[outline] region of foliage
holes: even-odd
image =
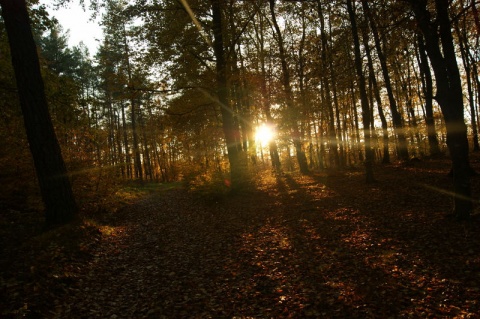
[[[244,164],[248,174],[254,173],[258,160],[289,171],[300,168],[292,158],[298,150],[304,151],[310,169],[319,170],[362,166],[365,158],[363,120],[367,115],[372,118],[370,130],[375,163],[381,161],[386,153],[395,160],[409,160],[399,153],[403,135],[410,157],[429,156],[431,139],[436,140],[442,150],[446,150],[445,125],[437,103],[425,94],[425,76],[421,70],[416,26],[408,3],[385,1],[369,3],[369,12],[359,3],[354,3],[360,38],[365,38],[370,47],[371,61],[361,60],[367,77],[368,109],[360,110],[359,92],[353,64],[353,40],[345,3],[320,1],[302,2],[275,1],[274,12],[279,23],[279,33],[275,30],[268,0],[254,3],[233,1],[222,5],[222,32],[226,62],[228,107],[233,115],[233,127],[241,156],[250,158]],[[112,1],[83,3],[102,10],[96,13],[104,30],[104,40],[93,58],[83,46],[70,48],[62,28],[48,17],[45,7],[32,2],[31,15],[39,46],[51,114],[78,196],[87,196],[98,189],[99,185],[131,180],[143,180],[164,182],[180,180],[222,180],[216,174],[229,174],[225,164],[228,153],[220,107],[217,103],[213,21],[211,11],[213,2],[204,0],[187,1],[198,24],[194,23],[181,2],[149,1]],[[5,119],[0,125],[2,150],[12,150],[2,155],[3,172],[22,172],[18,179],[26,182],[8,182],[12,189],[5,198],[20,190],[31,193],[35,188],[18,106],[15,101],[15,91],[5,35],[2,31],[0,35],[2,73],[0,77],[1,108]],[[476,6],[460,0],[450,5],[450,14],[459,21],[453,42],[462,48],[463,58],[470,57],[470,100],[474,101],[480,86],[476,75]],[[276,126],[278,134],[274,144],[262,149],[254,140],[254,127],[266,122]],[[427,131],[428,120],[425,109],[429,101],[433,106],[434,133]],[[474,106],[469,111],[472,129],[478,124],[473,121],[478,111]],[[285,47],[283,59],[279,52],[279,34]],[[290,94],[284,84],[284,72],[289,75]],[[385,114],[385,128],[380,121],[381,111]],[[381,64],[384,55],[386,70]],[[360,49],[365,55],[365,43]],[[377,32],[379,46],[374,40]]]
[[[269,1],[245,1],[187,0],[197,25],[181,1],[116,1],[90,2],[99,9],[105,38],[93,58],[84,46],[68,47],[68,36],[34,0],[30,11],[37,40],[50,111],[81,209],[81,220],[57,229],[41,230],[41,212],[43,208],[23,126],[4,27],[0,19],[0,182],[4,185],[0,200],[0,253],[2,316],[61,317],[178,317],[195,315],[209,317],[376,317],[478,317],[478,215],[463,224],[443,218],[448,211],[450,194],[449,163],[445,158],[429,159],[432,138],[446,151],[446,120],[427,88],[426,71],[431,69],[431,61],[422,61],[418,27],[407,1],[352,1],[352,11],[358,26],[360,62],[366,80],[362,106],[354,65],[354,38],[345,1],[273,1],[278,30],[274,25]],[[474,141],[480,88],[478,77],[478,14],[475,1],[452,1],[449,10],[454,29],[452,45],[463,66],[464,93],[469,105],[466,121]],[[215,31],[211,5],[220,3],[225,68],[225,104],[219,105],[217,62],[214,47]],[[238,163],[245,177],[238,192],[232,192],[226,137],[223,114],[226,108],[231,113]],[[376,182],[366,187],[360,169],[365,164],[365,134],[370,132]],[[254,127],[266,123],[276,127],[278,134],[274,142],[264,146],[254,142]],[[311,175],[298,176],[299,165],[292,158],[303,149]],[[400,154],[402,135],[412,160]],[[387,152],[394,164],[379,165]],[[432,105],[433,116],[428,124],[427,105]],[[423,1],[429,10],[435,14],[433,2]],[[478,170],[478,159],[475,153],[471,165]],[[473,191],[478,192],[478,180],[472,179]],[[381,111],[387,124],[382,128]]]

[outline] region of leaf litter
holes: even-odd
[[[398,164],[376,168],[377,183],[367,186],[360,171],[340,171],[333,173],[317,173],[307,176],[263,172],[257,176],[256,189],[208,200],[182,189],[155,192],[119,211],[103,225],[85,229],[77,251],[69,253],[55,240],[41,252],[27,258],[30,248],[25,245],[17,256],[26,263],[15,274],[12,270],[1,272],[2,297],[8,302],[0,309],[3,318],[31,317],[58,318],[370,318],[480,318],[480,224],[477,215],[469,223],[458,223],[446,218],[451,206],[450,198],[432,188],[449,189],[450,182],[447,176],[449,165],[447,161],[426,161],[411,167]],[[471,180],[475,194],[479,188],[478,177]]]

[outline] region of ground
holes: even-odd
[[[152,189],[118,210],[105,210],[90,220],[47,232],[40,232],[28,222],[28,213],[11,212],[2,217],[2,234],[15,240],[3,239],[4,247],[0,258],[1,276],[0,312],[2,318],[327,318],[480,318],[480,222],[476,213],[469,222],[458,222],[446,216],[452,210],[448,160],[423,160],[375,167],[376,183],[366,185],[362,169],[316,173],[306,176],[285,173],[276,175],[268,171],[259,171],[253,188],[228,195],[194,192],[179,187]],[[472,177],[473,194],[479,195],[479,177]],[[480,163],[473,157],[472,165],[480,172]]]

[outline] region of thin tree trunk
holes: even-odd
[[[351,97],[351,107],[353,114],[353,120],[351,124],[352,128],[352,132],[354,132],[354,136],[352,145],[351,150],[352,148],[352,152],[354,151],[358,152],[358,160],[363,163],[364,159],[363,152],[362,152],[360,144],[361,143],[360,134],[359,121],[356,102],[356,97],[353,78],[350,83]],[[357,161],[357,157],[354,152],[354,159],[356,163]]]
[[[473,136],[473,151],[480,151],[478,132],[475,114],[475,108],[474,104],[473,97],[474,96],[472,87],[471,66],[472,64],[469,58],[469,45],[467,36],[466,31],[466,25],[464,24],[461,32],[457,22],[455,25],[455,29],[457,34],[463,64],[465,72],[465,77],[467,84],[468,99],[470,108],[471,118],[471,124]]]
[[[143,180],[142,166],[141,161],[139,143],[138,131],[137,126],[137,115],[136,102],[134,97],[132,97],[130,101],[131,101],[131,123],[133,138],[134,163],[134,170],[135,178],[141,180],[139,181]]]
[[[328,39],[326,34],[325,25],[325,18],[321,1],[317,1],[317,8],[319,16],[320,23],[321,41],[321,59],[322,75],[321,80],[323,84],[326,104],[328,113],[328,144],[330,160],[330,164],[332,161],[332,154],[336,166],[338,167],[340,164],[340,160],[338,150],[338,143],[336,134],[335,129],[335,118],[333,108],[333,104],[331,96],[329,73],[328,71],[329,64],[327,60],[328,43]]]
[[[389,145],[388,126],[387,121],[385,115],[383,111],[382,101],[380,95],[380,91],[378,87],[371,55],[371,51],[369,45],[369,39],[368,32],[367,28],[364,28],[362,33],[363,35],[363,40],[365,51],[367,58],[369,74],[370,83],[371,83],[375,99],[377,103],[377,108],[382,125],[383,143],[383,154],[382,163],[386,164],[390,163]]]
[[[143,167],[145,174],[145,178],[149,178],[152,182],[153,178],[153,173],[150,153],[150,149],[147,137],[146,128],[144,118],[142,112],[139,112],[139,117],[138,115],[139,122],[141,129],[142,137],[143,159],[144,157],[143,163]]]
[[[397,104],[394,96],[387,64],[387,60],[381,46],[380,39],[376,24],[370,10],[369,5],[367,0],[362,0],[362,6],[369,22],[374,39],[374,41],[378,57],[380,62],[388,97],[390,105],[390,109],[392,116],[392,120],[397,138],[397,149],[398,157],[402,160],[407,160],[409,157],[406,137],[405,136],[405,131],[402,117],[398,110]]]
[[[347,8],[351,24],[351,27],[354,44],[355,66],[358,82],[362,112],[362,117],[365,148],[365,160],[366,182],[370,183],[374,181],[373,168],[373,152],[371,146],[370,121],[370,114],[366,89],[366,83],[361,60],[360,45],[355,15],[352,4],[352,0],[347,0]]]
[[[420,33],[417,33],[417,40],[419,48],[418,52],[419,54],[420,64],[419,62],[421,76],[423,79],[423,87],[425,102],[425,106],[427,133],[429,145],[430,156],[436,157],[441,154],[438,139],[436,132],[435,125],[433,110],[433,84],[431,72],[426,53],[425,48],[423,37]]]
[[[406,67],[397,62],[395,68],[401,90],[405,97],[405,106],[407,114],[410,131],[410,138],[413,145],[415,140],[417,141],[417,145],[420,145],[421,141],[418,129],[418,125],[416,119],[415,113],[412,100],[411,75],[410,61],[408,52],[407,51],[404,58],[407,62]],[[404,75],[406,68],[406,78]]]
[[[108,129],[109,133],[108,142],[111,161],[112,168],[113,166],[114,168],[117,164],[117,154],[115,136],[115,118],[112,105],[112,102],[110,98],[110,95],[108,95],[107,100],[108,115],[109,121],[109,125]]]
[[[286,59],[286,55],[282,35],[276,18],[275,9],[275,0],[269,0],[272,19],[273,24],[279,49],[280,60],[282,69],[282,83],[284,87],[284,92],[285,92],[287,108],[292,116],[291,121],[291,125],[293,136],[293,142],[296,152],[297,161],[299,165],[300,172],[303,174],[308,174],[309,172],[307,160],[302,147],[302,138],[297,124],[299,115],[297,110],[294,105],[293,100],[293,95],[290,80],[290,75]]]
[[[270,109],[270,95],[267,89],[267,73],[265,65],[265,48],[264,43],[265,43],[263,31],[264,25],[263,15],[259,15],[260,31],[255,27],[255,33],[259,46],[258,45],[260,67],[261,77],[260,85],[261,95],[261,105],[266,117],[267,125],[273,125],[273,120]],[[281,167],[280,158],[279,159],[278,148],[274,138],[269,143],[269,150],[272,166],[276,171],[280,171]]]
[[[131,159],[129,145],[128,139],[127,128],[125,112],[125,107],[123,103],[123,101],[121,105],[122,121],[123,138],[124,142],[125,158],[126,174],[127,178],[133,178],[132,174]]]
[[[117,149],[118,155],[117,156],[120,168],[122,178],[126,178],[125,166],[125,162],[124,159],[125,155],[122,151],[122,147],[121,138],[122,140],[121,131],[120,116],[115,112],[116,133],[116,137]]]
[[[125,52],[125,60],[127,68],[128,83],[128,87],[131,91],[130,93],[131,119],[131,123],[133,139],[134,165],[134,173],[136,179],[143,180],[143,176],[139,144],[139,139],[137,129],[137,113],[136,105],[135,88],[132,79],[132,73],[130,61],[130,52],[128,43],[127,39],[126,28],[125,24],[123,24],[123,36]]]

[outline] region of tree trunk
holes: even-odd
[[[417,141],[417,145],[421,145],[421,138],[419,132],[412,100],[411,74],[410,61],[410,55],[407,48],[407,52],[405,52],[404,61],[406,60],[406,66],[401,64],[398,60],[394,64],[394,69],[398,79],[398,81],[401,91],[404,95],[405,107],[407,115],[408,123],[410,134],[410,139],[413,145],[415,140]],[[417,151],[413,151],[414,153]]]
[[[125,159],[126,174],[127,178],[132,178],[132,172],[131,159],[129,145],[127,130],[126,118],[125,113],[125,107],[122,101],[121,105],[122,121],[123,139],[124,141]]]
[[[65,223],[73,219],[78,211],[59,144],[55,134],[49,113],[37,54],[37,50],[32,33],[26,4],[24,0],[0,0],[1,7],[10,46],[12,59],[27,136],[31,152],[33,157],[40,188],[46,211],[46,226]]]
[[[131,123],[133,138],[134,163],[134,170],[135,178],[141,181],[143,180],[143,174],[140,154],[139,141],[137,123],[137,113],[135,97],[130,98],[131,104]]]
[[[225,58],[222,23],[222,0],[212,0],[212,16],[214,40],[213,46],[216,62],[217,97],[222,117],[223,129],[225,136],[230,167],[230,176],[231,174],[230,184],[233,189],[237,189],[241,183],[245,181],[245,173],[241,165],[239,141],[236,139],[239,134],[238,128],[235,124],[234,115],[228,101],[227,74],[227,67]]]
[[[273,120],[270,109],[270,96],[267,90],[267,73],[265,65],[265,43],[263,31],[264,29],[264,24],[263,15],[259,15],[260,30],[255,29],[255,34],[259,43],[259,57],[261,76],[260,88],[261,92],[261,105],[265,113],[267,125],[273,125]],[[269,143],[269,150],[272,166],[276,171],[281,171],[281,164],[278,152],[278,148],[275,139],[271,139]]]
[[[132,80],[132,73],[130,61],[130,53],[127,36],[125,24],[123,22],[123,37],[125,52],[125,61],[127,69],[128,83],[128,88],[130,89],[131,123],[133,139],[134,165],[134,170],[135,178],[141,181],[143,180],[143,175],[140,152],[138,132],[137,125],[136,121],[137,121],[136,97],[135,88],[134,84]]]
[[[359,39],[355,15],[352,4],[352,0],[347,0],[347,8],[349,15],[354,45],[355,67],[357,75],[360,97],[362,112],[362,117],[364,137],[365,153],[366,182],[370,183],[374,181],[373,168],[373,153],[371,143],[370,124],[371,120],[366,89],[366,83],[361,60],[360,44]]]
[[[386,118],[383,109],[382,102],[375,74],[371,52],[369,45],[369,40],[368,31],[365,27],[362,31],[364,47],[367,58],[369,74],[370,83],[371,83],[375,99],[377,103],[377,107],[380,119],[382,124],[383,144],[383,154],[382,163],[386,164],[390,163],[389,145],[388,126]]]
[[[122,178],[126,178],[125,166],[125,162],[124,159],[125,155],[122,150],[122,145],[121,138],[122,140],[121,132],[120,115],[115,112],[116,139],[117,149],[118,154],[117,155],[119,165]]]
[[[455,28],[457,35],[464,68],[465,72],[465,77],[467,84],[468,99],[470,108],[471,118],[471,124],[473,136],[473,151],[480,151],[479,139],[475,114],[474,96],[473,91],[471,71],[471,65],[473,64],[470,60],[469,53],[470,47],[469,49],[468,37],[466,31],[466,27],[465,22],[461,32],[457,22]]]
[[[380,63],[389,101],[393,124],[397,138],[397,149],[398,157],[402,160],[407,160],[409,157],[407,143],[402,116],[398,111],[397,103],[393,94],[389,71],[387,65],[387,60],[382,49],[376,24],[370,10],[367,0],[362,0],[362,7],[368,19],[374,39],[375,46]]]
[[[150,154],[149,140],[147,137],[147,130],[143,114],[139,109],[139,115],[138,117],[141,130],[142,140],[143,161],[143,167],[145,178],[145,179],[149,178],[151,182],[153,179],[153,167]]]
[[[331,95],[329,74],[328,70],[329,64],[327,60],[328,43],[328,39],[326,34],[325,23],[325,19],[322,6],[321,1],[317,1],[317,9],[319,16],[320,23],[321,41],[321,64],[322,72],[321,81],[324,88],[325,97],[328,114],[328,138],[329,157],[330,164],[332,161],[332,154],[336,167],[340,166],[340,160],[338,150],[338,143],[336,134],[335,129],[335,117],[333,109],[333,104]]]
[[[292,116],[291,121],[291,125],[293,136],[293,142],[296,152],[297,161],[299,165],[300,172],[304,175],[309,173],[308,165],[305,153],[303,150],[302,143],[301,133],[298,127],[298,112],[293,103],[293,95],[290,80],[290,75],[286,59],[286,55],[282,35],[276,19],[275,8],[275,0],[269,0],[273,26],[274,26],[276,36],[279,49],[280,60],[282,69],[282,79],[286,100],[287,107]]]
[[[448,0],[435,0],[437,14],[435,25],[430,22],[431,15],[426,6],[426,0],[410,0],[410,4],[414,12],[418,25],[424,36],[425,40],[426,51],[430,59],[435,76],[437,89],[436,99],[440,106],[445,120],[447,132],[447,145],[452,159],[453,169],[454,205],[453,213],[458,220],[469,220],[472,207],[470,180],[469,149],[467,135],[467,127],[464,120],[463,97],[460,75],[458,68],[448,12]]]
[[[337,87],[336,72],[334,68],[333,60],[332,56],[333,56],[331,44],[328,51],[328,57],[330,69],[330,76],[332,84],[333,102],[334,102],[335,110],[336,121],[337,127],[336,126],[338,136],[337,138],[339,145],[339,158],[341,167],[346,167],[345,142],[345,138],[342,137],[344,133],[342,127],[340,119],[340,111],[338,95],[337,91]],[[330,37],[328,42],[333,43],[331,25],[331,21],[329,21],[329,33]]]
[[[422,81],[425,100],[425,106],[427,133],[429,145],[430,156],[436,157],[441,154],[441,152],[436,132],[434,119],[433,108],[433,88],[432,77],[427,57],[425,50],[425,46],[422,35],[419,32],[417,35],[417,39],[419,47],[418,50],[420,62],[419,64],[421,76],[423,79]]]

